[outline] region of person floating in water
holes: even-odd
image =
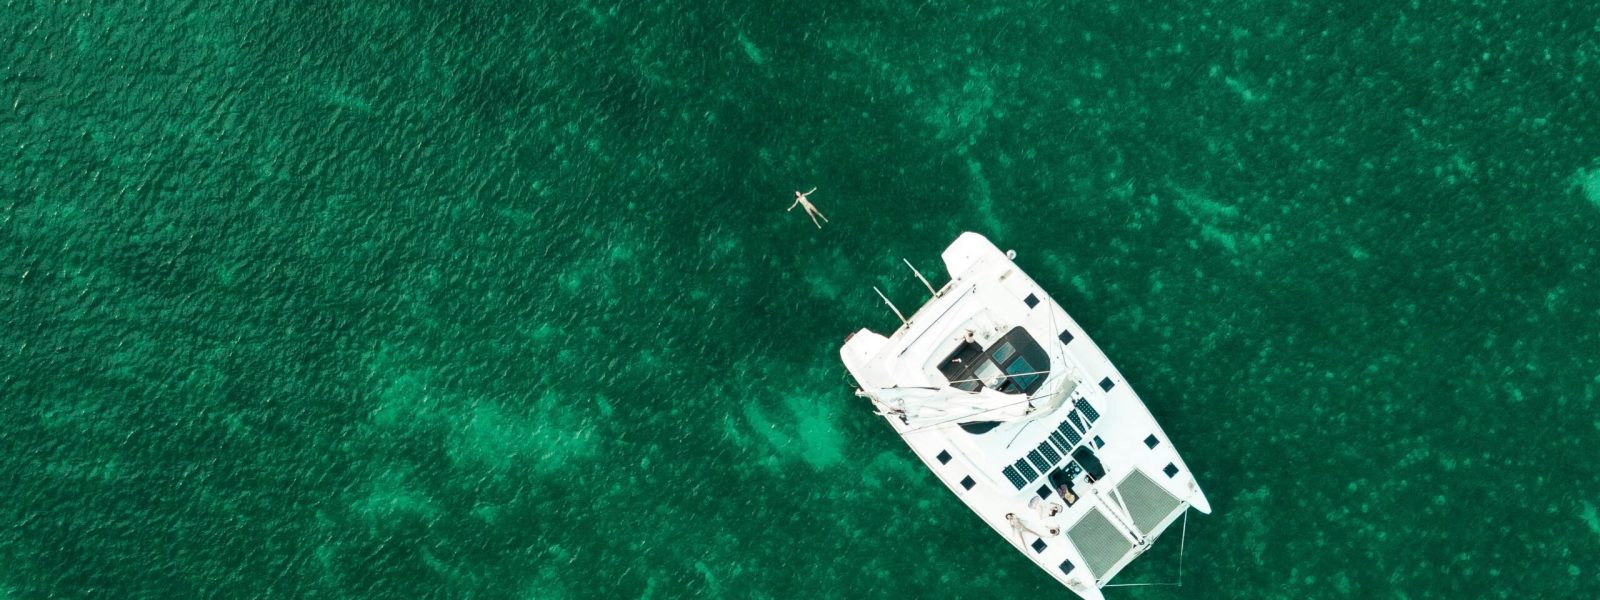
[[[821,226],[816,218],[821,217],[822,222],[828,222],[828,220],[807,198],[808,195],[815,192],[817,188],[811,190],[803,193],[795,190],[796,200],[787,210],[790,211],[796,206],[801,206],[811,218],[819,230]]]

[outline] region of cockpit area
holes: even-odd
[[[964,341],[949,355],[939,362],[938,370],[950,381],[952,386],[967,391],[976,391],[988,387],[1007,394],[1032,394],[1042,386],[1050,368],[1048,354],[1023,327],[1015,327],[998,339],[987,349],[970,339]]]

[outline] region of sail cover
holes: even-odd
[[[1021,394],[1005,394],[986,387],[972,392],[950,387],[894,387],[877,390],[876,399],[890,413],[902,416],[909,425],[928,425],[957,422],[972,419],[990,421],[1009,421],[1021,418],[1033,412],[1028,397]]]

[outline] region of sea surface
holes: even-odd
[[[1110,589],[1111,598],[1600,598],[1600,5],[1589,2],[572,1],[18,2],[0,5],[0,556],[0,599],[307,598],[1070,598],[948,493],[853,392],[836,350],[850,331],[896,327],[872,285],[908,309],[925,298],[901,257],[942,285],[939,251],[962,231],[979,231],[1006,249],[1089,330],[1151,408],[1206,488],[1216,512],[1189,521],[1181,586]],[[1165,583],[1177,577],[1177,536],[1168,536],[1117,581]],[[786,206],[811,186],[824,227]]]

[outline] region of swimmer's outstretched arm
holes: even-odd
[[[801,195],[808,195],[815,192],[818,188],[814,187],[809,191],[808,191]]]
[[[797,200],[786,210],[791,211],[795,206],[799,205],[802,200],[797,198]]]

